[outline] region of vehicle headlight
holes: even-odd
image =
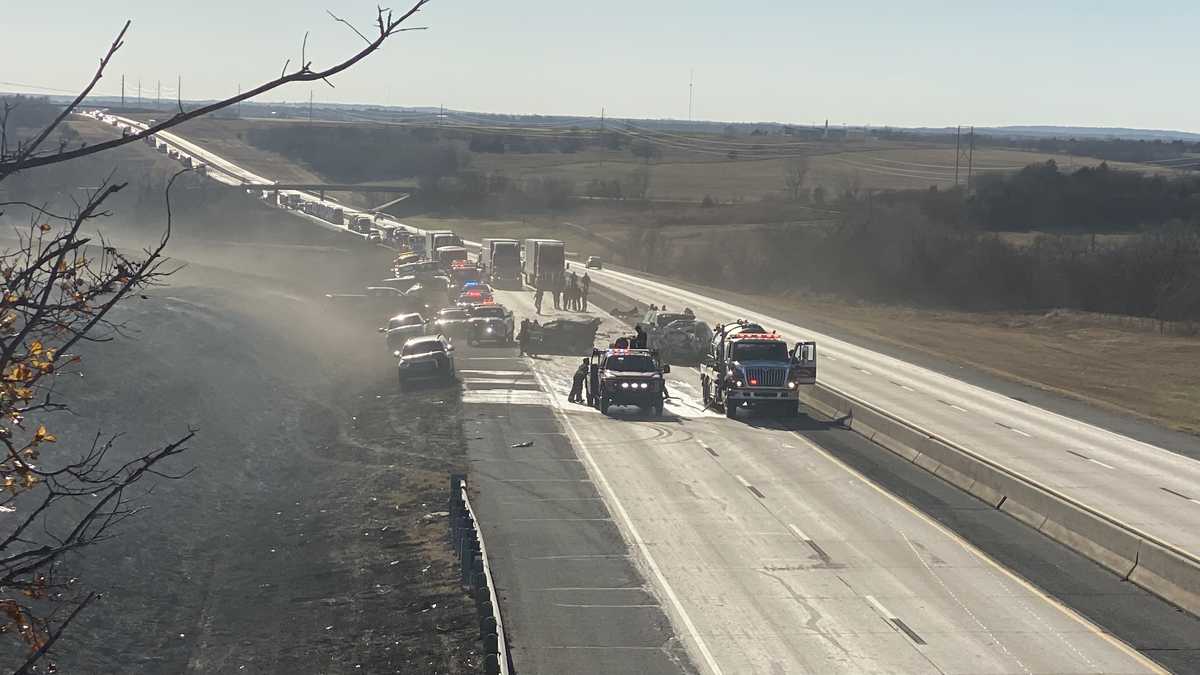
[[[629,388],[630,384],[627,382],[622,382],[621,385],[622,388],[627,389]]]
[[[737,381],[736,382],[736,386],[740,388],[741,387],[745,386],[744,385],[743,381],[739,380]]]
[[[649,384],[645,382],[643,382],[640,384],[640,388],[645,389],[649,388]]]
[[[787,385],[789,389],[795,389],[797,385],[798,384],[794,381],[788,381]]]
[[[493,329],[492,327],[488,327],[487,329],[486,327],[486,332],[489,334],[493,333]]]
[[[394,351],[394,356],[396,357],[400,357],[401,353],[399,350],[395,350],[397,351]]]

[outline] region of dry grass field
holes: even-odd
[[[690,137],[663,137],[669,145],[661,145],[662,155],[650,163],[650,195],[653,199],[698,202],[707,195],[719,201],[755,200],[785,192],[784,174],[793,156],[807,155],[809,167],[806,185],[809,189],[819,186],[832,194],[847,190],[923,189],[935,185],[944,188],[955,185],[955,148],[951,144],[863,139],[844,142],[798,142],[779,137],[739,137],[727,140],[713,135]],[[501,172],[515,178],[550,176],[571,179],[581,193],[590,179],[627,180],[636,168],[648,165],[627,149],[605,150],[589,147],[576,153],[470,153],[470,165],[479,170]],[[277,154],[253,147],[246,140],[248,130],[256,126],[306,123],[299,120],[236,119],[205,118],[182,125],[176,132],[256,172],[281,181],[319,182],[320,177],[309,169]],[[975,150],[974,161],[976,172],[1009,171],[1053,159],[1066,169],[1100,164],[1100,159],[984,147]],[[1170,172],[1150,165],[1110,162],[1110,167],[1149,172]],[[725,153],[733,148],[739,151],[739,159],[729,159]],[[324,126],[348,126],[352,123],[318,122]],[[966,167],[959,171],[961,181],[966,181]]]

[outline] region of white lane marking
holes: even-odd
[[[835,361],[839,360],[837,358],[833,356],[828,354],[825,354],[820,357],[831,361]]]
[[[888,620],[893,620],[897,618],[894,614],[880,603],[877,599],[870,595],[863,595],[864,599],[875,608],[878,613],[884,618]]]
[[[919,553],[907,535],[902,530],[900,533],[913,555],[921,564],[927,572],[968,616],[972,619],[977,626],[985,632],[992,643],[996,645],[1022,669],[1027,675],[1031,675],[1032,672],[1020,658],[1010,650],[1006,644],[996,635],[946,583],[942,578]]]
[[[1032,438],[1032,435],[1025,432],[1020,429],[1014,427],[1010,427],[1010,430],[1020,435],[1028,438]]]
[[[745,487],[749,490],[752,486],[747,480],[740,475],[735,474],[735,478]]]
[[[673,587],[667,579],[616,493],[583,441],[570,417],[562,412],[557,404],[551,408],[573,438],[573,444],[583,456],[598,485],[608,497],[610,503],[652,574],[683,624],[712,675],[723,675],[723,672],[695,624],[687,612]],[[541,373],[535,370],[535,376],[546,385]],[[553,397],[558,398],[556,392]]]
[[[1105,463],[1098,460],[1089,458],[1088,461],[1099,465],[1107,469],[1115,470],[1115,467]]]
[[[968,412],[966,409],[954,404],[949,404],[951,408],[965,413]]]
[[[856,366],[855,369],[864,374],[869,375],[874,374],[870,371]]]
[[[830,452],[797,432],[791,432],[799,441],[858,479],[864,484],[955,542],[964,550],[987,563],[994,571],[1025,589],[1030,593],[1088,630],[1097,637],[1107,642],[1152,672],[1169,675],[1169,672],[1144,655],[1100,628],[1094,623],[997,562],[963,537],[894,494],[886,490]]]
[[[517,377],[520,376],[533,377],[532,372],[527,370],[520,371],[508,370],[478,370],[460,369],[456,372],[463,374],[490,376],[500,377],[505,376]]]
[[[807,542],[811,542],[813,540],[809,537],[795,525],[789,523],[788,528],[797,536],[803,541]]]

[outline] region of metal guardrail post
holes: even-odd
[[[510,675],[509,654],[497,597],[487,558],[486,548],[468,495],[465,477],[459,474],[451,475],[451,495],[449,499],[450,523],[450,543],[459,559],[461,581],[464,587],[469,589],[476,604],[484,658],[483,671],[486,675]]]

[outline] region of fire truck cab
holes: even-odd
[[[742,319],[731,323],[717,326],[707,352],[701,359],[701,387],[704,404],[723,407],[727,417],[734,418],[739,407],[772,408],[789,417],[798,414],[800,386],[816,384],[816,345],[812,342],[800,342],[790,348],[782,336],[757,324]]]

